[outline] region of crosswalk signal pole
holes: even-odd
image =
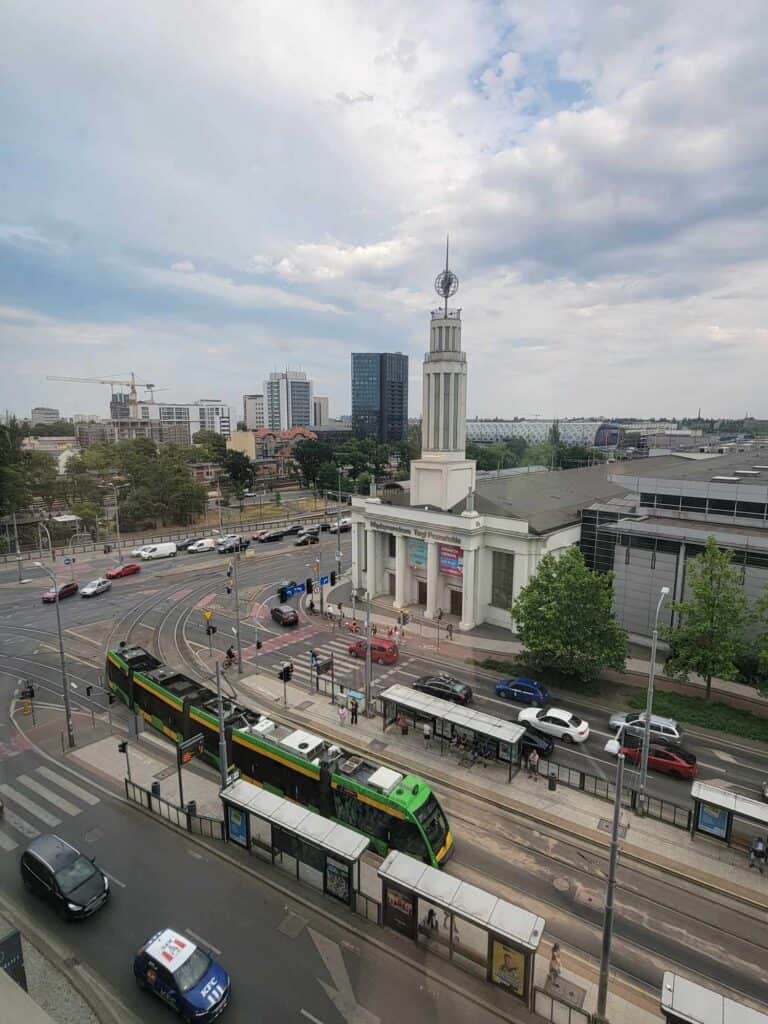
[[[223,708],[223,703],[221,685],[221,674],[219,661],[217,658],[216,665],[217,708],[219,723],[219,763],[221,786],[222,790],[226,788],[228,780],[227,747]]]
[[[366,717],[372,717],[371,704],[372,676],[371,627],[370,617],[371,613],[371,605],[370,594],[366,592],[366,647],[365,670],[365,713]]]
[[[67,731],[68,745],[70,749],[75,747],[75,741],[69,695],[69,683],[67,675],[59,601],[59,591],[57,579],[55,572],[49,569],[40,562],[36,562],[36,566],[44,570],[51,580],[54,588],[58,638],[61,672],[63,700]]]
[[[239,551],[235,551],[233,559],[233,575],[235,602],[237,655],[238,663],[237,668],[239,676],[243,674],[242,659],[241,630],[240,608],[239,601],[238,569],[239,557]]]

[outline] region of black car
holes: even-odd
[[[524,758],[528,756],[534,748],[540,758],[549,758],[554,748],[554,742],[552,738],[544,735],[533,729],[526,729],[520,741],[521,751]]]
[[[322,522],[319,526],[319,530],[322,532],[326,532],[330,530],[330,525],[332,525],[328,522]]]
[[[308,532],[297,538],[294,546],[306,546],[319,543],[319,538],[314,532]]]
[[[294,523],[282,529],[285,536],[298,534],[303,529],[303,525],[300,523]]]
[[[447,674],[426,675],[419,678],[412,684],[414,689],[424,692],[432,696],[443,698],[464,705],[469,704],[472,700],[472,690],[469,685]]]
[[[64,840],[53,834],[43,834],[33,840],[22,855],[20,864],[23,883],[27,889],[52,903],[64,918],[87,918],[103,906],[109,897],[109,881],[90,858],[86,857]]]
[[[220,553],[233,553],[237,551],[244,551],[250,546],[250,540],[242,537],[228,537],[219,542],[216,549]]]
[[[285,534],[283,530],[276,529],[263,533],[259,538],[259,543],[266,543],[281,540]]]
[[[203,538],[199,537],[189,537],[178,541],[177,540],[176,545],[177,551],[184,551],[188,550],[189,546]]]
[[[271,616],[274,621],[283,626],[290,625],[296,625],[300,621],[296,609],[289,605],[285,604],[275,606],[271,610]]]

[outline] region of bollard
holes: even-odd
[[[548,791],[555,791],[557,787],[557,777],[555,772],[551,772],[548,777]]]
[[[161,792],[161,787],[159,781],[153,781],[151,785],[151,793],[152,797],[160,798]]]
[[[186,810],[187,814],[191,816],[195,816],[197,812],[197,807],[196,800],[190,800],[186,806]]]

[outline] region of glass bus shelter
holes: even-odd
[[[360,859],[369,845],[369,839],[353,830],[244,780],[238,779],[221,791],[227,839],[271,862],[277,868],[356,909],[356,894],[360,888]]]
[[[443,956],[470,973],[483,977],[531,1007],[535,957],[545,926],[544,919],[479,888],[425,864],[399,851],[391,851],[377,871],[382,883],[383,923],[433,952]]]
[[[768,804],[704,782],[693,781],[691,790],[694,806],[691,822],[691,837],[702,835],[720,840],[729,845],[735,840],[743,845],[749,845],[749,841],[756,834],[768,836]]]
[[[382,702],[384,731],[395,723],[411,725],[416,728],[418,724],[430,723],[435,742],[439,741],[441,754],[447,744],[464,743],[470,749],[475,749],[479,757],[500,761],[508,765],[508,779],[511,780],[512,766],[520,764],[520,740],[526,730],[522,725],[466,708],[396,683],[380,693],[377,699]]]
[[[661,1009],[667,1024],[768,1024],[768,1014],[739,1003],[714,991],[671,972],[665,972],[662,980]]]

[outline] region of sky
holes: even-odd
[[[107,386],[48,382],[46,375],[121,378],[130,372],[158,387],[158,402],[222,398],[237,412],[273,369],[304,369],[336,415],[350,411],[350,352],[399,350],[410,355],[410,413],[421,414],[421,365],[448,232],[469,369],[469,416],[692,416],[768,416],[768,240],[765,215],[768,198],[768,20],[760,0],[646,0],[612,4],[606,0],[444,0],[438,7],[401,0],[184,0],[56,0],[10,0],[0,10],[0,353],[0,408],[27,415],[32,405],[56,405],[64,414],[108,412]]]

